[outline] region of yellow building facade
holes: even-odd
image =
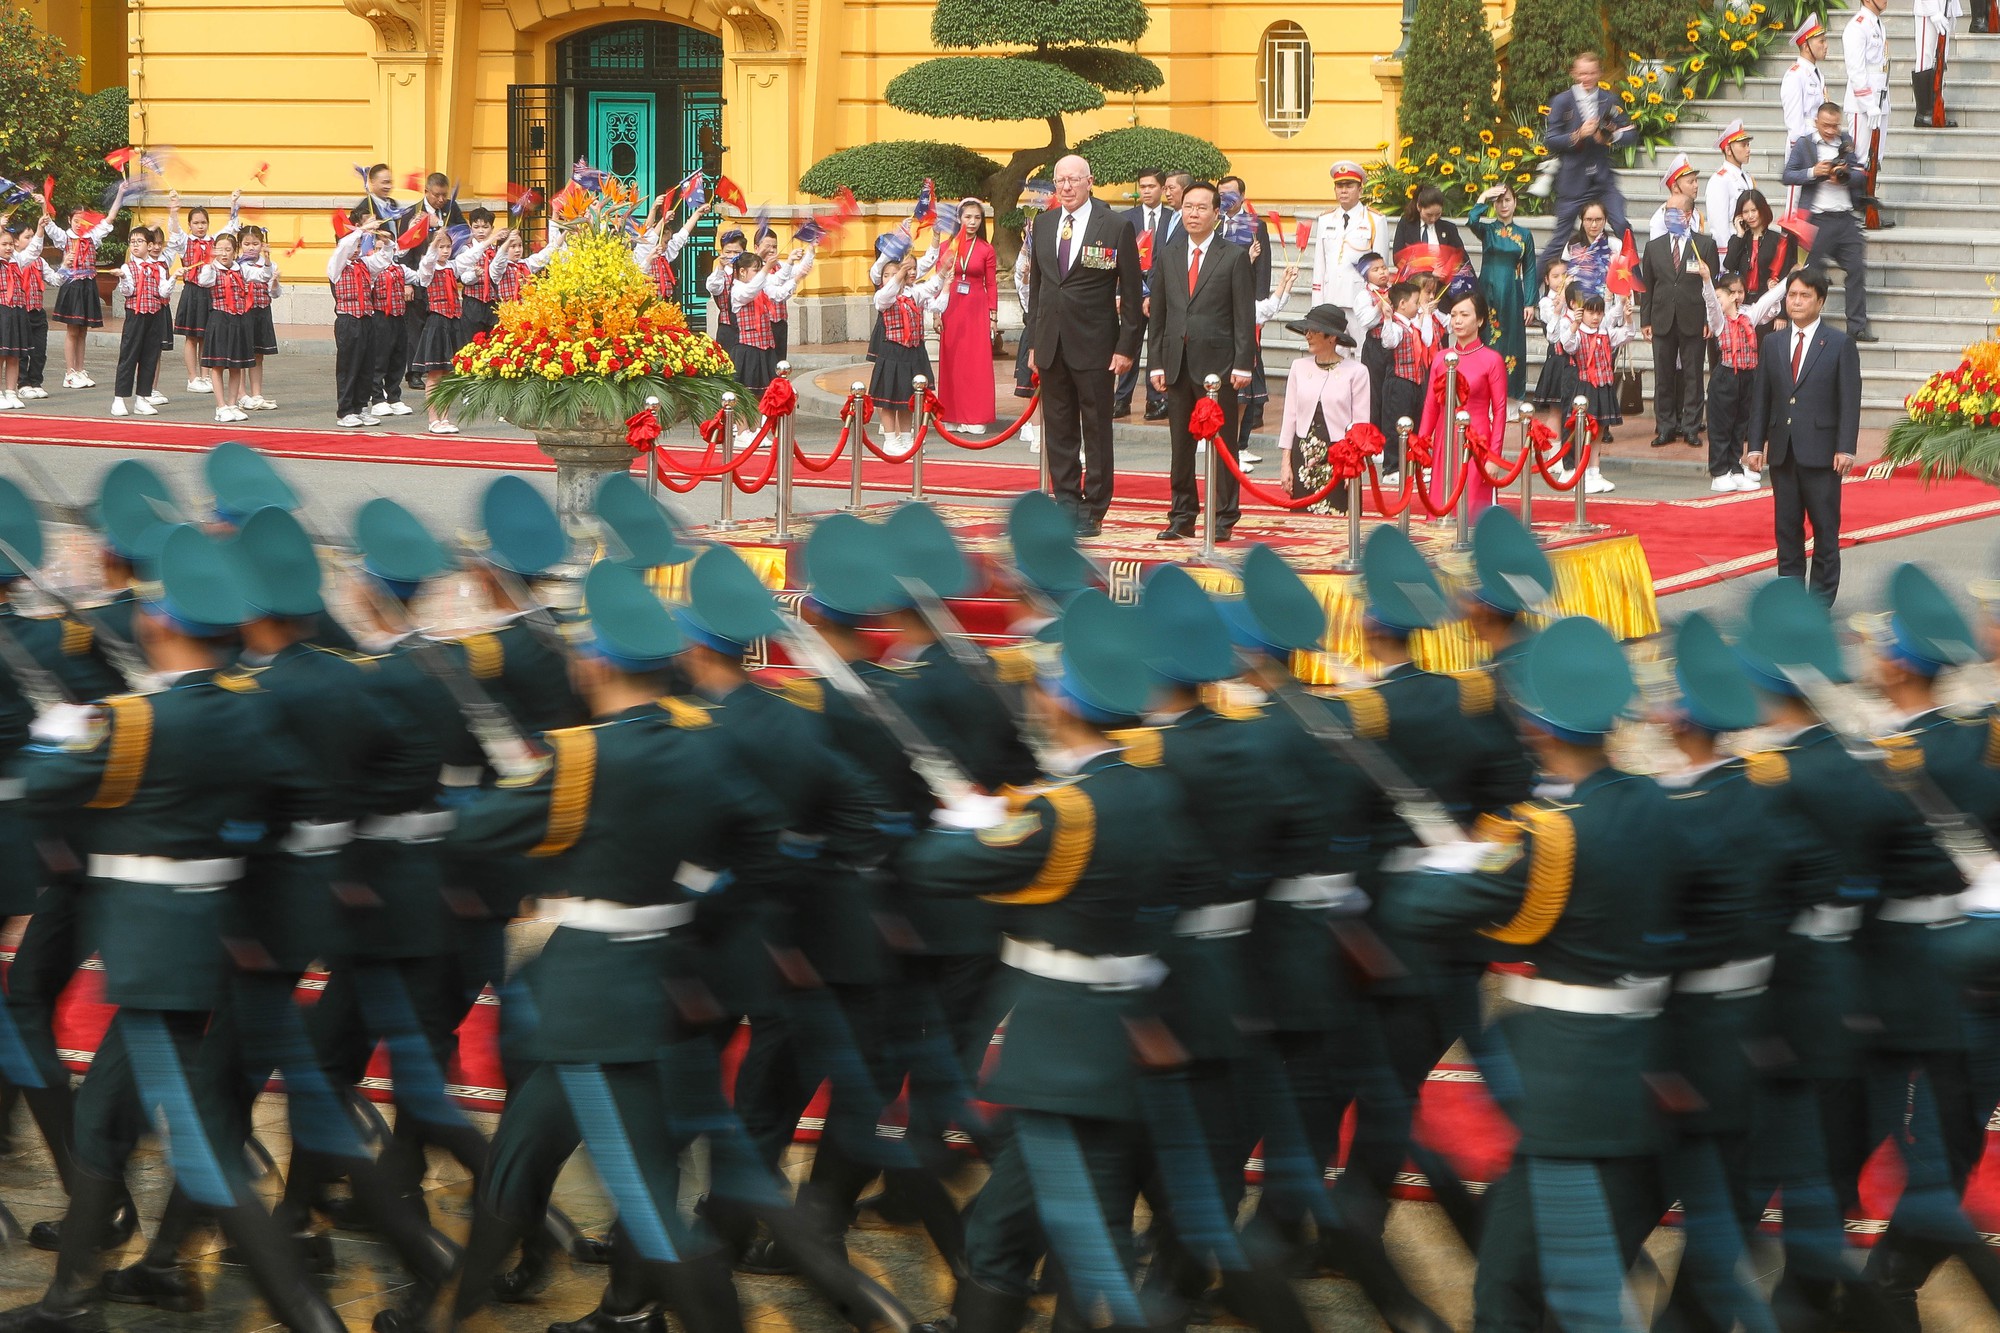
[[[546,189],[579,156],[657,192],[699,167],[729,176],[779,220],[811,209],[795,188],[804,168],[838,147],[912,137],[962,143],[997,159],[1047,136],[1043,124],[919,119],[886,105],[881,91],[897,73],[933,55],[926,0],[36,0],[28,6],[84,56],[89,89],[117,82],[116,57],[132,99],[132,143],[174,148],[166,182],[188,201],[218,202],[240,187],[249,216],[269,229],[281,254],[292,285],[281,320],[331,321],[322,268],[333,239],[330,213],[360,195],[355,167],[386,160],[401,184],[407,173],[441,170],[458,184],[461,202],[499,203],[510,180]],[[1310,216],[1328,201],[1327,164],[1339,156],[1370,157],[1393,132],[1397,67],[1383,57],[1400,42],[1400,0],[1163,0],[1137,49],[1166,72],[1163,89],[1066,120],[1071,140],[1136,122],[1200,136],[1224,150],[1259,202]],[[855,227],[820,266],[806,292],[802,333],[810,339],[858,336],[867,232]],[[708,261],[704,245],[683,257],[684,290],[698,287]]]

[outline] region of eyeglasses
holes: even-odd
[[[1073,184],[1088,183],[1091,178],[1086,175],[1058,175],[1053,178],[1056,184]]]

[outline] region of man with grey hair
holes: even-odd
[[[1026,331],[1031,365],[1040,377],[1044,420],[1044,443],[1053,493],[1074,515],[1080,536],[1096,536],[1110,504],[1113,484],[1112,412],[1116,381],[1134,365],[1142,334],[1142,276],[1132,221],[1091,196],[1093,180],[1088,162],[1069,154],[1054,167],[1055,202],[1034,228],[1030,289],[1034,292]]]

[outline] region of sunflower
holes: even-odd
[[[1531,182],[1533,178],[1531,173],[1522,172],[1518,174],[1515,178],[1517,182],[1525,184]]]
[[[1516,131],[1518,136],[1525,139],[1533,137],[1534,131],[1529,126],[1519,126]]]
[[[1494,159],[1500,158],[1501,154],[1498,148],[1489,147],[1486,151],[1486,157]]]
[[[1464,191],[1469,194],[1473,194],[1478,192],[1480,188],[1478,184],[1469,181],[1464,184]],[[1493,178],[1489,177],[1486,179],[1490,180]]]
[[[1401,141],[1400,146],[1406,148],[1414,145],[1415,141],[1413,136],[1405,136]]]
[[[1659,71],[1648,71],[1646,75],[1646,82],[1650,84],[1655,84],[1659,82]]]
[[[1747,44],[1743,41],[1739,40],[1731,43],[1730,50],[1733,52],[1740,52],[1747,49]]]
[[[1666,113],[1665,118],[1666,122],[1670,124],[1677,123],[1677,113],[1671,111]]]
[[[1631,92],[1625,91],[1620,94],[1622,100],[1628,105],[1635,103],[1635,97]]]
[[[1705,67],[1705,57],[1699,56],[1690,57],[1688,64],[1688,71],[1691,73],[1700,73]]]
[[[1433,152],[1427,158],[1424,165],[1427,167],[1434,166],[1438,163],[1439,157],[1437,153]]]
[[[1482,144],[1492,144],[1494,140],[1493,132],[1489,129],[1482,129],[1479,133],[1479,137]]]
[[[1660,94],[1656,93],[1648,93],[1646,102],[1650,105],[1658,105],[1662,104],[1664,100]]]
[[[1462,152],[1462,147],[1458,145],[1451,145],[1448,150],[1448,154],[1453,157],[1461,156]]]
[[[1441,165],[1438,170],[1441,175],[1448,176],[1455,174],[1455,168],[1454,164],[1448,162]]]

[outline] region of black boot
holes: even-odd
[[[1263,1333],[1312,1333],[1312,1326],[1283,1271],[1275,1268],[1253,1268],[1239,1272],[1223,1271],[1222,1276],[1222,1299],[1227,1308]]]
[[[756,1208],[756,1215],[775,1242],[790,1256],[800,1274],[826,1297],[839,1314],[857,1329],[887,1329],[897,1333],[908,1333],[916,1321],[891,1292],[847,1264],[843,1249],[832,1246],[796,1208]]]
[[[100,1279],[99,1290],[106,1299],[117,1303],[149,1305],[173,1313],[199,1312],[205,1308],[204,1291],[196,1278],[178,1263],[157,1265],[143,1258],[138,1264],[108,1272]]]
[[[1914,124],[1915,128],[1930,128],[1933,111],[1934,83],[1928,71],[1914,71],[1911,76],[1914,110]]]
[[[963,1272],[965,1233],[962,1216],[950,1194],[938,1180],[925,1171],[914,1168],[902,1168],[886,1173],[888,1189],[898,1199],[914,1209],[941,1256],[956,1275]]]
[[[104,1327],[101,1309],[90,1300],[99,1249],[89,1241],[100,1233],[101,1219],[111,1214],[121,1197],[131,1206],[122,1181],[80,1171],[72,1179],[66,1220],[72,1220],[68,1243],[57,1251],[55,1275],[40,1302],[0,1313],[0,1330],[4,1333],[72,1333]]]
[[[731,1276],[729,1263],[719,1249],[697,1258],[669,1265],[666,1276],[674,1310],[687,1333],[743,1333],[741,1304]]]
[[[345,1333],[344,1325],[309,1278],[296,1245],[254,1199],[247,1187],[237,1186],[237,1202],[217,1215],[224,1233],[241,1256],[259,1290],[276,1318],[294,1333]]]
[[[648,1265],[639,1260],[626,1237],[618,1235],[611,1247],[610,1279],[596,1309],[577,1320],[551,1324],[549,1333],[668,1333],[658,1300],[665,1285],[664,1274],[653,1271],[664,1266]],[[724,1264],[724,1277],[727,1281],[726,1260]]]
[[[516,1304],[529,1302],[546,1287],[551,1277],[554,1258],[560,1247],[545,1227],[529,1233],[521,1243],[519,1260],[515,1267],[494,1277],[491,1284],[494,1298],[504,1303]]]
[[[100,1225],[97,1249],[114,1250],[122,1247],[138,1228],[138,1216],[133,1202],[120,1186],[118,1201]],[[69,1215],[66,1211],[64,1219],[39,1221],[27,1230],[30,1247],[47,1252],[60,1252],[63,1226]]]
[[[957,1333],[1018,1333],[1027,1314],[1028,1298],[1007,1293],[985,1285],[969,1277],[960,1278],[953,1300],[952,1315]]]
[[[457,1284],[452,1311],[454,1326],[461,1324],[492,1299],[493,1283],[522,1239],[525,1229],[492,1211],[485,1203],[475,1200],[471,1231],[458,1264]]]

